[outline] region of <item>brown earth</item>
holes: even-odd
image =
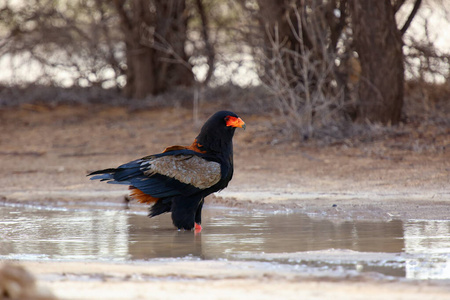
[[[235,176],[227,189],[210,198],[207,202],[247,208],[268,209],[297,209],[314,217],[384,219],[397,218],[450,219],[450,130],[428,126],[408,127],[402,133],[382,136],[365,143],[346,140],[326,147],[314,142],[305,144],[285,142],[280,132],[281,122],[258,115],[240,115],[247,123],[247,131],[237,130],[235,137]],[[133,111],[124,107],[86,106],[60,106],[54,107],[26,104],[19,108],[0,109],[0,157],[2,164],[0,171],[0,200],[9,203],[17,202],[44,205],[77,205],[102,201],[122,202],[127,190],[122,186],[113,186],[87,180],[85,173],[98,169],[117,166],[122,163],[163,150],[166,146],[191,144],[200,126],[192,120],[192,111],[184,108],[159,108]],[[123,298],[138,299],[150,291],[157,298],[172,299],[180,292],[186,291],[188,298],[193,297],[199,289],[219,300],[232,288],[235,297],[250,297],[263,299],[278,295],[285,299],[303,295],[315,300],[334,296],[338,299],[368,299],[376,293],[388,298],[417,299],[442,299],[450,290],[438,284],[372,281],[361,278],[354,281],[305,278],[296,281],[283,275],[262,277],[231,272],[223,278],[209,278],[216,270],[215,262],[211,262],[208,274],[192,278],[186,275],[182,265],[172,265],[169,274],[150,276],[151,285],[145,280],[125,280],[126,276],[92,282],[83,282],[78,279],[51,280],[46,283],[59,294],[65,290],[86,289],[86,299],[97,297],[111,288],[133,290],[137,296]],[[23,263],[35,274],[56,274],[65,273],[82,274],[79,264],[51,263]],[[136,271],[140,266],[93,264],[89,266],[90,274],[102,273],[105,268],[114,268],[119,274],[153,274],[154,268]],[[204,108],[200,117],[203,121],[218,108],[213,105]],[[173,274],[178,274],[184,281],[165,280]]]

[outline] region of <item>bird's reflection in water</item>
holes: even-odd
[[[405,247],[403,237],[403,222],[399,220],[388,222],[351,221],[335,222],[328,220],[314,220],[303,214],[281,215],[258,214],[248,215],[231,214],[218,210],[206,210],[204,229],[200,234],[196,234],[192,231],[176,230],[171,223],[170,216],[166,215],[156,218],[149,219],[142,216],[130,215],[128,219],[129,225],[129,254],[132,259],[175,258],[191,256],[202,259],[232,259],[241,253],[281,253],[335,249],[346,249],[355,251],[401,253]]]
[[[136,216],[130,215],[129,220],[129,254],[131,259],[169,258],[183,258],[189,256],[203,258],[202,247],[202,234],[197,234],[192,231],[178,230],[174,228],[170,219],[170,215],[161,216],[150,220],[141,216]],[[148,225],[153,223],[153,227]]]

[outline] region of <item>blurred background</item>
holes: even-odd
[[[431,125],[446,133],[450,125],[450,92],[449,69],[450,47],[450,3],[445,0],[369,0],[364,2],[352,0],[138,0],[1,0],[0,8],[0,107],[37,103],[48,105],[63,103],[91,103],[135,105],[142,107],[163,105],[192,107],[194,120],[205,103],[219,100],[241,113],[263,114],[284,121],[279,131],[288,140],[304,141],[313,139],[328,143],[373,134],[376,124],[388,125],[411,124],[414,128]]]

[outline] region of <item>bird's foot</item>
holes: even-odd
[[[196,233],[200,233],[202,230],[202,226],[200,224],[194,223],[195,224],[194,227],[194,232]]]

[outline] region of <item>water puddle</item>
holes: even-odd
[[[96,209],[71,210],[24,207],[0,207],[0,259],[17,260],[73,260],[110,261],[148,261],[154,259],[224,259],[236,261],[261,261],[310,270],[330,270],[348,272],[375,272],[390,276],[419,279],[450,279],[450,221],[411,220],[407,221],[393,220],[388,222],[317,220],[298,213],[282,214],[255,212],[249,213],[237,210],[210,208],[204,210],[203,230],[201,234],[174,230],[169,215],[150,219],[143,213],[118,210],[109,211]]]

